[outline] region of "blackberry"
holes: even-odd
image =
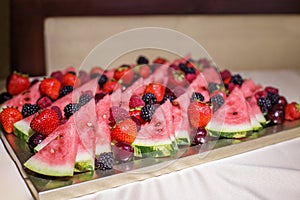
[[[31,104],[27,103],[23,105],[21,113],[22,113],[23,118],[25,118],[37,112],[38,112],[39,108],[36,104]]]
[[[170,100],[171,104],[175,99],[176,98],[172,95],[165,95],[161,103],[162,104],[166,102],[168,100]]]
[[[263,96],[259,98],[257,104],[258,102],[258,106],[259,105],[262,112],[265,113],[269,111],[272,107],[272,105],[271,100],[267,97],[263,97]]]
[[[142,106],[141,113],[141,118],[145,121],[149,121],[147,122],[151,121],[153,115],[155,111],[155,109],[153,105],[149,104],[145,105],[143,108]]]
[[[156,96],[152,93],[146,93],[142,96],[142,100],[146,103],[144,104],[155,104],[157,101]]]
[[[190,100],[191,102],[196,101],[202,101],[203,102],[204,101],[204,97],[201,93],[195,92],[193,92],[193,93]]]
[[[67,85],[68,86],[64,86],[60,89],[60,93],[59,96],[60,98],[70,93],[74,90],[73,86]]]
[[[106,75],[102,74],[99,78],[98,81],[99,87],[102,88],[103,88],[104,84],[108,81],[108,79]]]
[[[0,95],[0,104],[1,104],[8,100],[12,98],[12,94],[11,96],[8,92],[2,92]]]
[[[208,90],[211,95],[214,91],[215,91],[219,89],[220,85],[219,87],[219,84],[213,82],[209,82],[208,86]]]
[[[69,103],[69,104],[65,106],[64,110],[64,114],[66,118],[68,118],[74,114],[74,113],[78,111],[80,107],[79,104],[75,103]]]
[[[149,62],[149,61],[146,57],[142,56],[139,56],[137,60],[137,64],[140,64],[138,65],[143,64],[148,64]]]
[[[241,86],[243,83],[243,79],[240,74],[235,74],[237,75],[233,75],[230,81],[231,82],[235,84],[236,85],[237,85]]]
[[[186,71],[188,67],[187,66],[185,63],[181,63],[178,65],[181,71],[182,70],[184,73]]]
[[[179,66],[180,70],[181,70],[186,74],[195,74],[196,72],[194,67],[190,67],[189,68],[188,63],[180,63]]]
[[[275,93],[267,92],[267,98],[270,99],[272,105],[276,104],[279,100],[279,98],[280,98],[278,94]]]
[[[218,94],[216,95],[215,95],[210,99],[213,111],[214,112],[221,107],[224,103],[224,97],[223,99],[222,95]]]
[[[114,157],[112,152],[103,152],[105,153],[101,153],[98,158],[95,158],[95,169],[105,170],[112,169],[114,164]]]
[[[82,94],[79,99],[79,103],[78,101],[79,106],[82,106],[88,103],[92,98],[90,95],[86,94]]]

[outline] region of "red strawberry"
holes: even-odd
[[[185,86],[185,85],[187,82],[187,80],[186,80],[184,72],[180,70],[173,70],[169,73],[171,73],[168,80],[168,84],[171,86]]]
[[[124,120],[119,123],[112,129],[111,134],[112,139],[117,141],[122,142],[129,144],[130,144],[135,140],[137,133],[137,128],[136,123],[131,119],[129,118]]]
[[[18,121],[22,119],[23,118],[21,113],[17,108],[11,107],[6,107],[8,108],[4,108],[4,109],[0,114],[0,121],[6,133],[12,133],[13,131],[13,124]]]
[[[146,88],[144,92],[145,93],[152,93],[156,96],[157,102],[158,103],[159,103],[163,100],[165,92],[165,86],[160,83],[157,83],[153,82],[146,86]]]
[[[103,86],[103,92],[108,93],[112,93],[112,92],[120,87],[119,83],[115,81],[107,81]]]
[[[46,95],[50,97],[50,98],[54,100],[58,98],[59,96],[60,89],[61,87],[61,82],[54,78],[45,78],[40,84],[39,89],[42,95]]]
[[[123,80],[121,81],[125,84],[130,84],[132,81],[134,76],[134,72],[133,71],[129,65],[123,65],[121,66],[114,71],[114,79],[119,80]]]
[[[65,73],[63,77],[62,84],[63,86],[67,86],[67,85],[75,87],[75,88],[81,85],[81,81],[80,80],[75,74],[71,73],[66,73],[66,75]]]
[[[208,123],[211,119],[212,115],[212,110],[209,105],[202,102],[195,101],[191,103],[190,104],[188,107],[188,115],[190,123],[193,127],[198,128],[204,128]]]
[[[133,109],[130,109],[129,112],[130,117],[133,117],[137,119],[140,123],[141,124],[145,123],[145,122],[141,117],[141,110],[143,106],[139,106],[141,107],[137,107]]]
[[[130,99],[129,102],[129,108],[132,109],[130,108],[135,108],[140,106],[144,106],[145,104],[145,103],[141,98],[140,96],[133,94]]]
[[[294,102],[290,103],[286,106],[285,111],[285,119],[287,120],[291,120],[289,121],[300,119],[300,105],[298,103]]]
[[[160,57],[156,58],[153,62],[153,63],[158,64],[163,64],[167,62],[167,60],[163,58]]]
[[[37,115],[33,118],[30,124],[30,128],[31,127],[33,131],[40,133],[46,136],[53,132],[60,124],[60,121],[58,116],[56,112],[52,109],[47,109],[43,110]]]
[[[12,95],[16,95],[19,94],[24,91],[30,87],[30,83],[29,78],[28,76],[20,73],[14,72],[8,76],[7,81],[6,88],[7,86],[7,92]]]

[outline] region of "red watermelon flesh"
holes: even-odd
[[[263,128],[259,121],[257,119],[254,112],[253,111],[249,102],[247,100],[246,105],[247,103],[248,113],[250,118],[250,122],[252,126],[253,131],[258,131],[262,129]]]
[[[217,133],[224,137],[231,138],[238,138],[245,137],[249,131],[252,131],[252,127],[249,115],[246,101],[241,90],[236,86],[225,101],[225,102],[213,115],[211,120],[208,124],[206,128],[212,133]]]
[[[19,112],[20,111],[22,110],[22,106],[26,103],[35,104],[36,102],[41,96],[39,89],[40,81],[33,85],[27,90],[15,96],[11,99],[7,101],[2,104],[1,105],[0,111],[4,108],[9,106],[13,106],[18,108]]]
[[[175,128],[174,126],[172,112],[173,108],[172,108],[173,106],[169,100],[168,100],[159,107],[163,110],[165,118],[166,124],[167,129],[170,135],[172,142],[173,140],[174,145],[176,145]]]
[[[173,109],[173,113],[174,123],[175,135],[178,145],[189,145],[190,143],[190,126],[187,113],[189,102],[190,104],[191,90],[189,93],[185,93],[179,97],[175,100],[178,104],[179,105],[175,107],[174,105]]]
[[[241,89],[243,93],[245,98],[252,97],[255,93],[256,92],[260,89],[262,88],[262,86],[254,83],[252,79],[248,79],[244,81],[241,87]]]
[[[222,80],[219,72],[216,68],[211,66],[212,67],[207,67],[202,70],[202,72],[207,82],[207,83],[212,82],[219,84],[223,83],[222,82]]]
[[[109,152],[111,151],[111,147],[110,145],[111,141],[110,132],[110,128],[108,124],[109,123],[110,111],[110,95],[106,95],[104,98],[99,101],[96,105],[96,111],[97,121],[95,129],[96,133],[96,149],[95,154],[98,155],[103,152]]]
[[[73,176],[75,161],[78,145],[78,136],[72,123],[67,123],[55,129],[58,136],[54,139],[46,146],[41,150],[24,163],[24,166],[33,171],[44,175],[53,176]]]

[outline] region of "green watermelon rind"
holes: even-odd
[[[77,152],[75,164],[74,171],[76,172],[80,172],[93,171],[94,169],[94,164],[95,166],[94,160],[90,154],[86,152]]]
[[[149,157],[156,157],[154,158],[163,157],[167,157],[173,155],[177,152],[177,149],[175,149],[172,143],[167,144],[167,143],[163,144],[156,144],[145,146],[147,145],[139,144],[132,144],[132,145],[134,149],[134,156],[137,157],[144,157],[142,158]]]
[[[177,145],[179,146],[183,146],[190,145],[190,138],[188,132],[189,131],[181,130],[177,130],[179,131],[175,131]]]
[[[243,138],[247,137],[248,134],[253,132],[251,131],[253,130],[239,131],[233,132],[229,132],[221,131],[223,132],[218,131],[208,130],[210,136],[215,137],[229,138],[230,140],[230,138],[234,139]]]
[[[49,167],[49,164],[47,163],[42,163],[40,159],[36,159],[33,157],[32,156],[29,160],[24,163],[24,166],[32,171],[36,172],[37,173],[49,176],[54,176],[58,177],[67,176],[73,176],[73,170],[69,170],[74,168],[73,167],[73,166],[64,165],[64,166]]]
[[[30,137],[30,136],[34,134],[34,132],[27,124],[27,122],[25,122],[21,120],[21,121],[16,122],[14,125],[14,129],[13,133],[19,138],[24,141],[28,142],[28,141]]]

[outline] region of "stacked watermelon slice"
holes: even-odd
[[[101,166],[100,169],[111,169],[112,164],[104,155],[108,152],[113,152],[116,163],[146,157],[165,157],[177,155],[179,148],[206,142],[209,138],[205,133],[199,143],[195,143],[195,134],[207,132],[213,137],[238,138],[245,138],[253,132],[261,130],[270,120],[265,108],[269,106],[267,98],[272,99],[274,106],[279,103],[279,93],[273,88],[267,90],[250,79],[243,79],[239,74],[233,75],[226,70],[219,73],[216,67],[210,61],[203,59],[196,61],[189,57],[181,58],[171,62],[159,57],[150,64],[147,58],[140,56],[135,64],[123,65],[115,69],[105,71],[97,67],[93,68],[89,73],[68,69],[62,72],[53,73],[51,77],[60,81],[62,85],[73,81],[73,90],[57,99],[52,99],[51,105],[40,109],[39,113],[35,113],[13,124],[14,128],[14,134],[29,144],[37,133],[31,123],[43,110],[55,108],[56,112],[61,113],[59,125],[36,144],[34,148],[32,157],[23,164],[26,168],[37,173],[49,176],[71,176],[76,173],[96,170],[95,166]],[[18,95],[2,104],[0,108],[4,109],[9,106],[18,106],[20,112],[25,100],[32,105],[45,94],[41,92],[40,84],[42,79],[29,88],[27,92]],[[199,122],[194,117],[199,115],[199,121],[206,119],[207,123]],[[202,108],[212,114],[204,116]],[[199,109],[191,110],[192,106],[199,106]],[[62,80],[63,75],[67,74],[68,79]],[[120,151],[126,151],[126,159]],[[74,82],[74,74],[79,81]],[[267,111],[271,112],[272,108],[268,107]],[[75,106],[75,111],[71,105]]]

